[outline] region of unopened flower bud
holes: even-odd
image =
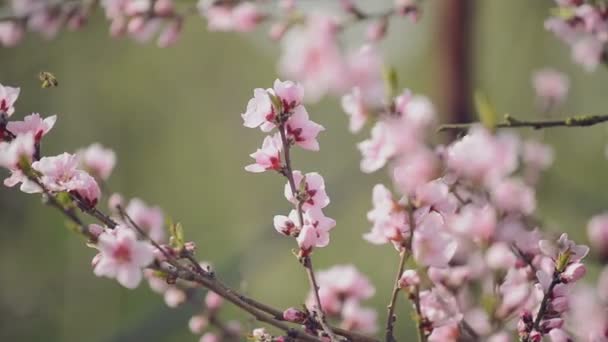
[[[214,312],[218,310],[221,306],[223,302],[223,298],[216,293],[211,291],[209,291],[206,296],[205,299],[205,304],[208,310],[212,312]]]
[[[189,321],[189,327],[190,331],[194,334],[201,334],[206,327],[207,327],[209,322],[208,321],[206,317],[201,315],[196,315],[191,317]]]
[[[300,310],[297,309],[292,307],[287,309],[283,312],[283,318],[287,321],[296,323],[300,323],[304,321],[306,318],[306,314]]]
[[[420,278],[418,274],[415,270],[409,269],[404,271],[399,281],[399,287],[402,288],[406,288],[411,286],[415,286],[420,284]]]

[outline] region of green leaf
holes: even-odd
[[[184,237],[183,228],[180,222],[175,224],[171,223],[169,226],[169,230],[171,235],[170,242],[171,246],[179,250],[183,249],[185,244]]]
[[[475,107],[480,121],[488,130],[495,131],[498,120],[498,116],[494,107],[483,93],[477,90],[474,94],[474,101]]]
[[[392,99],[396,94],[398,90],[398,76],[396,71],[394,67],[390,66],[384,66],[382,72],[383,78],[388,99]]]
[[[277,113],[282,113],[282,104],[279,98],[275,95],[270,92],[267,91],[267,93]]]

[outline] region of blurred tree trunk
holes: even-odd
[[[445,122],[454,123],[471,122],[474,116],[471,103],[472,99],[472,92],[471,81],[473,77],[473,66],[472,59],[474,15],[475,0],[443,0],[439,8],[438,27],[438,45],[439,94],[441,111],[444,115]],[[451,132],[448,138],[453,141],[457,132]]]

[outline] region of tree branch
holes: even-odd
[[[557,120],[548,120],[530,121],[517,119],[507,114],[504,117],[504,122],[499,123],[494,127],[499,128],[531,128],[536,130],[555,127],[582,127],[591,126],[608,121],[608,115],[579,115]],[[479,122],[471,122],[473,123],[453,124],[442,124],[436,131],[441,132],[452,130],[466,130],[472,126],[482,124]]]
[[[400,259],[398,269],[396,276],[390,300],[388,307],[387,305],[388,313],[387,320],[385,332],[385,342],[395,342],[396,340],[393,332],[394,328],[394,324],[396,320],[396,316],[394,314],[396,302],[397,297],[400,289],[399,285],[399,281],[403,272],[405,267],[405,263],[409,255],[408,251],[404,247],[400,254]]]

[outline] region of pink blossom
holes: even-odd
[[[211,31],[226,31],[249,32],[255,29],[260,22],[264,19],[264,15],[259,10],[255,4],[248,2],[239,3],[235,6],[223,5],[214,5],[209,6],[203,1],[199,1],[198,7],[201,14],[205,16],[208,22],[208,29]]]
[[[152,207],[147,205],[145,202],[138,198],[134,198],[129,201],[129,203],[125,209],[128,216],[153,240],[160,243],[164,241],[165,237],[164,222],[164,216],[162,210],[157,206]]]
[[[608,256],[608,213],[605,213],[592,217],[587,226],[587,232],[589,241],[592,247],[598,250],[602,256]]]
[[[306,110],[303,106],[299,106],[294,109],[293,113],[289,118],[285,124],[287,138],[294,142],[297,145],[307,150],[318,151],[319,147],[318,141],[316,140],[317,136],[320,132],[325,130],[325,128],[309,119],[309,116]]]
[[[69,191],[75,189],[78,178],[78,174],[83,171],[78,170],[78,160],[76,155],[65,153],[60,155],[49,157],[44,157],[32,164],[33,169],[34,169],[42,174],[41,181],[50,191]]]
[[[199,340],[199,342],[219,342],[221,341],[220,337],[216,334],[211,332],[208,332],[201,336],[201,337]]]
[[[445,231],[444,221],[439,214],[435,212],[429,213],[415,229],[412,244],[413,253],[414,257],[419,264],[427,266],[445,267],[455,254],[458,245],[456,240]]]
[[[550,68],[545,68],[534,72],[532,80],[533,86],[537,97],[547,105],[559,104],[566,98],[569,88],[569,79],[565,74]]]
[[[280,81],[279,79],[275,79],[273,86],[273,91],[274,95],[278,97],[282,106],[282,110],[285,112],[291,112],[297,107],[301,105],[304,97],[304,88],[298,83],[290,81]]]
[[[186,301],[187,297],[185,292],[177,287],[171,286],[163,293],[163,298],[165,302],[166,305],[171,308],[175,308],[182,304]]]
[[[594,37],[590,36],[579,40],[573,45],[572,50],[572,57],[574,61],[582,66],[588,72],[592,72],[596,69],[600,62],[603,51],[603,43]]]
[[[274,121],[277,114],[270,97],[268,91],[257,87],[254,91],[254,97],[248,101],[246,112],[241,115],[244,121],[244,126],[250,128],[260,127],[264,132],[268,132],[275,127]]]
[[[16,88],[7,86],[0,85],[0,113],[5,113],[9,118],[13,114],[15,109],[14,104],[18,97],[20,92],[20,88]],[[0,31],[1,32],[1,26]],[[0,35],[1,38],[1,33]]]
[[[368,25],[366,33],[366,37],[368,41],[373,42],[377,42],[382,40],[386,35],[387,30],[388,22],[385,18],[375,21]]]
[[[581,260],[587,255],[589,251],[589,247],[584,245],[578,245],[573,241],[568,239],[568,235],[564,232],[560,237],[557,243],[547,240],[541,240],[539,243],[539,247],[543,254],[555,260],[561,255],[566,254],[568,255],[568,260],[573,263]]]
[[[364,235],[364,239],[373,244],[384,244],[392,241],[396,243],[400,243],[406,239],[409,235],[410,230],[409,223],[409,216],[403,207],[394,199],[390,191],[383,184],[378,184],[374,187],[372,197],[373,209],[367,213],[368,220],[373,223],[371,231]]]
[[[44,119],[42,119],[38,113],[34,113],[25,117],[23,121],[10,121],[7,125],[7,129],[14,134],[18,135],[28,133],[32,133],[36,141],[39,142],[53,127],[57,119],[56,115],[51,116]]]
[[[375,289],[368,279],[352,265],[337,265],[327,270],[322,270],[317,273],[317,277],[322,307],[329,314],[339,314],[341,310],[343,302],[349,300],[362,300],[371,298],[375,294]],[[306,302],[309,307],[315,302],[311,292]]]
[[[265,137],[261,148],[249,156],[255,159],[255,163],[245,167],[245,170],[256,173],[262,172],[270,170],[280,171],[283,166],[281,162],[281,152],[283,147],[280,135],[278,133],[274,135]]]
[[[77,154],[81,167],[103,180],[107,180],[110,176],[116,163],[116,155],[114,151],[110,149],[104,148],[101,144],[95,143],[84,149],[77,152]]]
[[[342,328],[351,331],[359,331],[363,333],[372,334],[376,332],[378,328],[377,325],[377,313],[374,309],[366,308],[362,308],[357,300],[347,300],[343,306],[341,314],[343,319],[341,325]]]
[[[360,88],[356,87],[353,88],[351,93],[342,96],[341,100],[341,104],[343,111],[350,117],[349,129],[353,134],[361,130],[370,115],[366,104],[361,94]]]
[[[195,315],[190,318],[189,323],[189,327],[190,331],[194,334],[201,334],[209,324],[208,320],[205,316],[201,315]]]
[[[455,298],[446,289],[435,287],[434,288],[420,292],[419,296],[420,300],[421,312],[424,317],[432,322],[433,327],[437,328],[448,325],[455,324],[462,320],[463,315],[460,313],[458,304]]]
[[[417,187],[414,198],[416,203],[419,208],[417,211],[421,214],[432,210],[442,215],[442,217],[446,217],[452,214],[456,211],[458,204],[458,200],[450,191],[449,187],[444,180],[440,178],[423,184]]]
[[[208,291],[206,296],[205,297],[205,304],[208,310],[209,310],[213,312],[217,311],[222,305],[224,300],[221,296],[216,293],[212,291]]]
[[[436,154],[425,147],[422,147],[417,149],[412,153],[399,160],[393,171],[393,179],[403,194],[413,195],[418,188],[434,179],[438,176],[440,165]]]
[[[294,234],[299,233],[298,227],[296,227],[297,218],[295,221],[290,217],[282,215],[275,215],[273,222],[276,231],[284,235],[289,236]]]
[[[487,242],[491,240],[494,235],[498,221],[497,214],[493,207],[489,206],[480,207],[472,204],[468,204],[460,208],[459,212],[449,217],[449,229],[456,234],[469,238],[477,242]]]
[[[307,210],[311,208],[325,208],[330,202],[330,200],[326,193],[324,180],[321,175],[315,172],[308,173],[304,175],[299,171],[293,171],[293,178],[298,194],[302,189],[302,193],[297,195],[304,199],[302,207],[303,210]],[[299,204],[295,194],[293,194],[289,182],[285,186],[285,191],[284,191],[286,199],[294,204]]]
[[[324,216],[323,212],[318,208],[312,207],[304,212],[303,217],[304,222],[301,230],[297,238],[298,245],[303,252],[307,253],[314,247],[326,247],[329,243],[330,238],[329,233],[330,230],[335,227],[336,223],[333,219]],[[297,218],[297,210],[292,210],[290,217],[294,222]]]
[[[97,204],[99,199],[101,196],[101,190],[94,177],[83,171],[79,171],[76,176],[74,180],[73,187],[70,189],[83,203],[89,207],[93,207]]]
[[[549,145],[543,144],[537,141],[529,140],[524,143],[523,148],[522,155],[524,163],[529,167],[538,170],[544,170],[548,168],[553,164],[554,158],[554,153],[553,148]]]
[[[406,269],[402,274],[400,278],[399,283],[400,288],[407,288],[411,286],[416,286],[420,284],[420,278],[416,270],[410,269]]]
[[[103,276],[111,278],[116,278],[120,284],[128,288],[132,289],[138,286],[142,278],[142,268],[147,266],[154,260],[152,247],[149,243],[137,240],[135,232],[123,226],[118,226],[111,232],[102,233],[99,237],[97,247],[100,252],[100,258],[94,269],[94,273],[98,276]]]
[[[460,330],[457,324],[447,324],[433,329],[431,334],[427,337],[429,342],[455,342],[459,341],[460,335]]]
[[[571,342],[575,341],[563,330],[558,328],[557,329],[553,329],[549,331],[549,335],[551,342]]]
[[[249,32],[254,30],[260,22],[264,19],[264,15],[260,12],[258,8],[254,3],[250,2],[242,2],[235,6],[232,10],[232,18],[235,31],[240,32]]]
[[[420,134],[428,130],[436,121],[436,110],[432,102],[427,97],[420,95],[412,95],[409,89],[405,89],[401,95],[396,98],[395,103],[396,111],[401,114],[403,120],[410,129],[411,134]]]
[[[476,126],[470,129],[468,134],[448,147],[447,152],[447,166],[459,176],[487,184],[491,184],[514,171],[518,165],[518,141],[515,136],[505,133],[499,133],[495,136],[481,126]]]
[[[15,46],[22,41],[25,35],[25,30],[22,24],[14,21],[4,21],[0,23],[0,46],[11,47]]]
[[[306,318],[306,314],[302,311],[298,309],[292,307],[287,309],[283,312],[283,317],[286,321],[298,323],[303,322]]]
[[[176,19],[167,24],[161,32],[159,36],[157,41],[157,45],[162,48],[165,48],[173,45],[177,42],[181,35],[183,25],[182,20]]]
[[[510,248],[506,243],[502,242],[498,242],[491,245],[486,252],[485,260],[488,266],[493,269],[501,269],[508,270],[514,267],[516,263],[517,259]]]
[[[562,280],[566,283],[570,283],[575,282],[581,279],[586,273],[586,266],[578,261],[567,266],[561,276]]]
[[[357,145],[363,156],[360,166],[362,171],[366,173],[371,173],[380,169],[387,163],[389,159],[393,157],[397,151],[397,147],[390,139],[387,125],[381,121],[375,124],[371,131],[371,138],[362,142]]]
[[[372,44],[368,44],[348,54],[346,61],[346,72],[344,76],[338,79],[338,87],[341,93],[348,89],[356,88],[360,90],[360,95],[365,103],[372,106],[382,105],[382,99],[386,97],[382,75],[383,62],[382,57],[377,47]]]
[[[34,144],[35,138],[31,133],[27,133],[18,136],[10,142],[0,142],[0,166],[12,170],[18,170],[20,161],[24,160],[29,163],[32,161],[35,150]]]
[[[337,24],[334,19],[324,14],[314,13],[307,17],[306,26],[293,28],[283,38],[282,53],[279,64],[280,71],[289,77],[301,82],[306,92],[306,98],[311,101],[317,101],[326,93],[330,91],[336,92],[343,88],[343,77],[348,74],[345,60],[337,44]]]
[[[507,212],[518,212],[528,215],[533,213],[536,208],[536,200],[534,190],[519,179],[513,178],[507,178],[493,185],[490,191],[493,202],[497,208]]]

